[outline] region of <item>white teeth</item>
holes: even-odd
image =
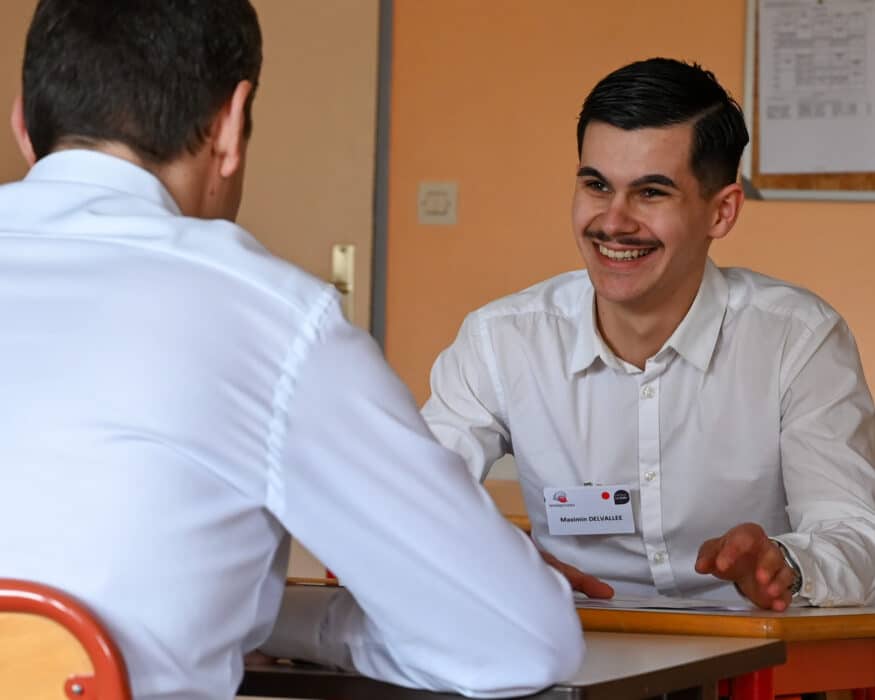
[[[627,260],[636,259],[650,254],[655,248],[640,250],[628,250],[618,251],[612,250],[603,245],[599,245],[598,248],[601,254],[613,260]]]

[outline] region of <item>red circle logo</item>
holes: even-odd
[[[610,493],[606,491],[603,491],[601,495],[602,499],[606,500],[610,498]]]

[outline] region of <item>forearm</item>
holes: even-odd
[[[450,610],[460,609],[459,600],[436,600],[424,595],[410,602],[399,599],[394,614],[411,614],[423,624],[422,632],[414,634],[375,623],[346,589],[331,587],[294,586],[287,588],[276,625],[270,637],[260,648],[264,653],[284,658],[292,658],[354,671],[400,685],[440,691],[451,691],[474,697],[503,697],[532,693],[562,677],[571,675],[580,661],[579,630],[567,635],[569,623],[576,628],[580,624],[564,609],[553,639],[538,638],[538,632],[525,622],[530,612],[514,613],[525,610],[538,615],[554,616],[549,599],[512,610],[499,610],[501,596],[486,595],[459,618]],[[454,598],[468,597],[470,593],[463,585]],[[517,668],[515,675],[508,674],[509,663]],[[575,642],[561,649],[562,639]]]
[[[568,584],[554,571],[545,566],[530,541],[502,518],[483,489],[472,479],[458,456],[435,443],[408,393],[383,362],[373,342],[342,325],[308,361],[287,411],[288,430],[275,492],[270,499],[280,520],[294,536],[339,576],[347,591],[287,592],[281,619],[264,650],[349,668],[388,682],[486,697],[530,693],[574,673],[583,653],[582,636]]]
[[[793,531],[779,536],[802,569],[803,585],[801,596],[817,606],[856,605],[875,602],[875,452],[875,412],[853,338],[844,323],[817,328],[805,342],[805,349],[799,353],[795,369],[788,371],[787,387],[782,400],[781,454],[788,515]]]

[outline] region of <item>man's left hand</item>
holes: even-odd
[[[256,650],[248,653],[244,657],[244,666],[263,666],[275,664],[278,660],[274,657],[266,655]]]
[[[731,529],[722,536],[705,541],[700,548],[695,566],[697,573],[711,574],[720,579],[734,582],[741,593],[761,608],[782,612],[789,606],[791,598],[790,589],[796,574],[786,563],[778,546],[768,538],[762,527],[754,523],[744,523]]]

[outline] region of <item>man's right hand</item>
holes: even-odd
[[[592,575],[586,574],[575,567],[560,561],[554,556],[544,551],[540,551],[541,556],[546,563],[559,571],[569,582],[574,590],[583,593],[591,598],[605,599],[614,597],[614,590],[610,585]]]

